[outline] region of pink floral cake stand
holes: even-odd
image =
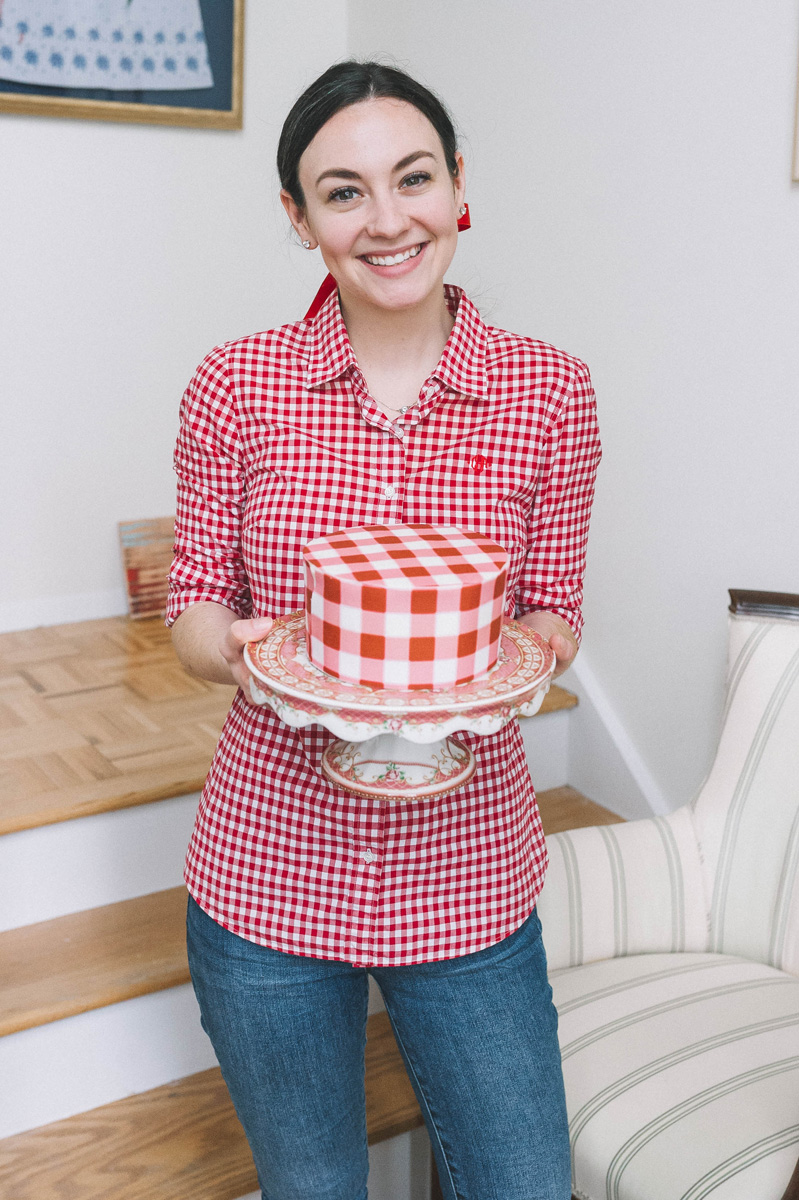
[[[318,722],[337,737],[325,750],[321,762],[323,774],[334,784],[358,796],[399,801],[435,797],[462,787],[474,774],[476,763],[471,749],[451,736],[456,731],[469,731],[484,735],[494,733],[516,717],[534,715],[548,691],[556,658],[545,640],[536,632],[515,620],[504,621],[497,665],[477,680],[447,689],[403,690],[375,689],[341,681],[319,670],[306,655],[304,612],[300,611],[277,619],[264,640],[247,644],[244,656],[250,675],[251,695],[256,704],[268,704],[285,723],[299,729]]]

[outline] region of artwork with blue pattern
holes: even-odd
[[[0,79],[23,84],[72,88],[175,90],[214,88],[214,77],[209,61],[200,0],[4,0],[0,10]]]

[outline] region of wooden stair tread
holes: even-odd
[[[198,680],[183,671],[172,648],[170,635],[160,618],[133,621],[119,616],[0,635],[0,835],[192,793],[202,788],[235,689]],[[538,715],[574,707],[578,697],[553,684]]]
[[[423,1118],[395,1039],[387,1013],[380,1012],[368,1017],[365,1084],[368,1141],[372,1144],[382,1141],[422,1125]]]
[[[247,1144],[217,1068],[138,1095],[0,1141],[0,1194],[4,1200],[233,1200],[258,1187]],[[0,934],[0,1028],[5,1034],[188,980],[184,937],[185,889],[181,887]],[[366,1059],[367,1126],[370,1143],[377,1142],[421,1125],[423,1120],[385,1012],[369,1017]],[[567,786],[540,792],[538,797],[546,832],[623,820]]]
[[[171,1200],[233,1200],[257,1188],[257,1180],[249,1149],[218,1069],[211,1069],[139,1095],[0,1141],[0,1193],[5,1200]],[[422,1118],[385,1013],[369,1017],[366,1056],[367,1129],[372,1144],[422,1124]]]
[[[590,800],[573,787],[565,785],[537,793],[537,799],[545,834],[549,835],[571,829],[624,822],[624,818]]]
[[[578,705],[578,696],[559,685],[552,684],[537,714],[538,716],[553,712],[571,709]]]
[[[0,760],[0,794],[4,795],[0,814],[0,835],[172,798],[200,791],[204,784],[212,756],[210,753],[199,766],[192,762],[127,773],[110,779],[41,791],[33,789],[25,794],[12,795],[6,800],[5,785],[12,773],[3,771],[4,764]],[[19,773],[13,772],[13,786],[19,782]]]
[[[0,1036],[25,1029],[190,981],[185,945],[186,890],[183,886],[0,933]]]

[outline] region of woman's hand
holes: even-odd
[[[219,652],[228,665],[233,681],[239,685],[250,702],[254,703],[250,688],[250,675],[243,658],[243,651],[246,643],[263,639],[273,624],[272,618],[256,618],[245,620],[236,620],[228,626],[219,644]]]
[[[553,679],[565,672],[574,660],[578,650],[578,643],[572,630],[564,620],[555,614],[544,611],[528,612],[519,618],[520,622],[535,630],[547,641],[556,657],[556,662]]]
[[[249,685],[249,674],[243,660],[243,650],[247,642],[261,640],[274,623],[269,617],[242,620],[228,608],[212,602],[198,602],[187,609],[177,618],[172,631],[173,644],[182,665],[189,673],[212,682],[235,684],[242,688],[248,700],[253,701]]]

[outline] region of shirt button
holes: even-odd
[[[371,849],[367,849],[363,856],[364,861],[368,864],[375,860],[376,856]]]
[[[384,490],[383,494],[386,499],[392,499],[396,494],[396,488],[392,485],[388,485]]]

